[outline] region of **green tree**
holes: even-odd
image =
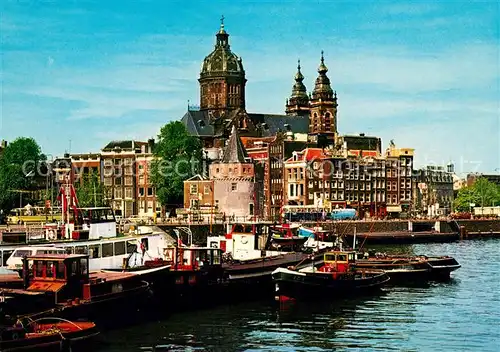
[[[468,186],[459,190],[457,196],[454,201],[454,205],[455,211],[460,212],[469,212],[471,208],[470,205],[471,203],[478,204],[479,198],[475,189],[473,186]]]
[[[79,204],[82,207],[94,207],[107,206],[107,203],[105,199],[105,186],[100,182],[99,175],[94,172],[93,174],[83,179],[83,183],[77,183],[75,189]]]
[[[22,205],[21,203],[20,191],[33,191],[36,187],[36,179],[42,177],[41,172],[41,166],[46,158],[41,152],[41,148],[33,138],[19,137],[9,144],[3,151],[0,157],[0,208],[5,212],[13,208],[21,206],[32,200],[29,193],[23,193],[22,198]]]
[[[159,200],[163,205],[172,204],[182,204],[184,186],[183,181],[193,176],[201,171],[202,151],[202,146],[199,139],[189,135],[184,125],[178,121],[174,121],[163,126],[158,137],[158,142],[155,146],[154,151],[155,159],[152,164],[152,181],[156,189],[156,193]]]
[[[491,206],[495,203],[497,195],[497,188],[495,184],[489,181],[485,177],[480,177],[474,182],[473,186],[478,194],[479,200],[479,206],[483,207],[487,206]]]
[[[489,181],[485,177],[480,177],[475,181],[473,185],[460,189],[454,202],[456,211],[470,211],[470,204],[474,203],[476,207],[485,207],[489,206],[500,205],[500,187]]]

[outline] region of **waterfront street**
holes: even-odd
[[[188,314],[175,314],[163,320],[151,322],[124,329],[104,332],[96,342],[95,351],[233,351],[413,351],[496,351],[500,341],[500,297],[500,282],[496,276],[500,269],[500,263],[497,259],[500,243],[499,239],[490,239],[438,244],[425,244],[401,247],[385,247],[384,250],[411,251],[428,255],[445,253],[455,257],[463,267],[452,273],[452,281],[444,283],[435,283],[419,287],[400,287],[386,288],[381,296],[317,304],[299,304],[281,309],[273,301],[263,301],[227,306],[193,312]]]

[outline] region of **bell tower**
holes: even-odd
[[[323,135],[329,142],[334,142],[337,131],[337,94],[332,90],[328,76],[325,74],[329,71],[324,62],[323,50],[321,53],[321,61],[318,70],[319,75],[316,79],[314,88],[310,102],[309,135],[311,141],[318,140],[318,135]]]
[[[224,16],[222,16],[219,30],[216,34],[216,42],[214,50],[205,58],[202,64],[199,81],[200,87],[200,110],[204,111],[208,111],[212,121],[227,115],[234,110],[245,109],[245,89],[246,79],[241,57],[239,57],[230,50],[229,40],[229,36],[224,27]]]
[[[292,93],[290,97],[286,102],[286,115],[296,115],[307,116],[310,114],[309,97],[305,86],[303,83],[304,77],[301,72],[300,60],[298,60],[297,71],[295,78],[295,83],[292,89]]]

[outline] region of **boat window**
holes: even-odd
[[[66,250],[66,254],[73,254],[74,252],[74,247],[67,247]]]
[[[216,265],[220,264],[220,251],[216,250],[212,250],[211,249],[210,254],[212,258],[212,264]]]
[[[337,256],[337,260],[340,261],[347,261],[347,255],[343,254],[340,254]]]
[[[125,242],[121,241],[122,242],[115,242],[114,245],[114,254],[117,255],[121,255],[125,254],[126,250],[125,249]]]
[[[142,238],[141,241],[142,245],[143,244],[146,251],[149,250],[148,242],[148,238]]]
[[[54,263],[52,261],[48,261],[50,262],[47,262],[46,271],[46,277],[49,278],[53,278],[54,276]]]
[[[32,252],[31,250],[25,250],[17,249],[19,250],[15,250],[13,254],[13,257],[19,257],[30,256]]]
[[[133,253],[137,251],[137,245],[134,243],[129,241],[128,243],[127,241],[127,252],[128,254]]]
[[[325,261],[335,261],[335,255],[333,254],[325,254]]]
[[[89,254],[90,258],[100,258],[100,245],[98,244],[96,245],[90,245],[89,248]]]
[[[74,253],[77,254],[87,254],[88,252],[88,247],[86,246],[76,246],[75,249]]]
[[[38,277],[42,277],[43,275],[43,262],[41,261],[36,261],[34,262],[34,266],[35,276]]]
[[[352,253],[351,252],[348,256],[349,261],[355,260],[354,259],[354,254]]]
[[[102,244],[102,257],[108,257],[113,256],[113,243],[106,243]]]
[[[57,265],[56,278],[59,279],[65,279],[65,267],[64,262],[60,261],[62,262],[58,262]]]
[[[7,261],[13,253],[13,251],[11,250],[7,250],[3,251],[3,266],[7,266]]]
[[[71,262],[71,273],[70,277],[71,276],[77,275],[78,271],[77,272],[78,267],[77,263],[78,264],[76,260],[75,260]]]
[[[88,275],[88,265],[87,260],[86,258],[82,258],[80,261],[80,266],[81,274],[85,276]]]

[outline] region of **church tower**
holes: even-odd
[[[319,74],[315,82],[315,85],[310,102],[311,107],[310,111],[309,126],[309,130],[310,140],[314,140],[318,141],[318,136],[323,135],[329,142],[333,142],[337,133],[337,97],[336,92],[334,93],[331,87],[329,78],[327,76],[328,69],[324,63],[323,50],[321,53],[321,62],[318,71]]]
[[[305,86],[303,83],[304,77],[301,72],[300,60],[298,60],[297,72],[295,76],[295,83],[292,89],[292,93],[290,97],[286,102],[286,114],[288,115],[309,116],[310,112],[309,101],[309,97]]]
[[[225,30],[222,16],[220,28],[216,35],[216,42],[214,50],[205,58],[202,64],[199,81],[200,87],[200,111],[207,111],[211,121],[227,116],[233,111],[241,109],[245,110],[245,88],[246,80],[241,58],[231,52],[229,42],[229,35]]]

